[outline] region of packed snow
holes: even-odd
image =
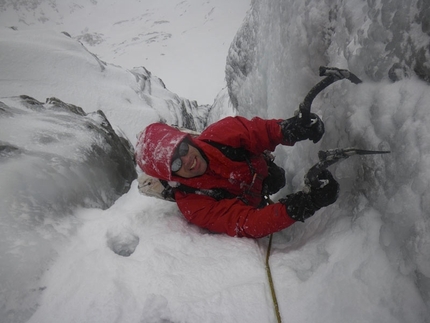
[[[350,158],[330,168],[340,183],[341,191],[337,203],[320,211],[304,223],[298,223],[274,235],[270,263],[281,315],[283,322],[399,322],[430,323],[430,118],[428,111],[430,94],[424,57],[428,57],[428,5],[421,1],[268,1],[254,2],[229,51],[219,44],[216,50],[226,57],[228,90],[237,111],[230,104],[225,90],[220,92],[212,108],[202,114],[211,123],[228,114],[284,118],[292,116],[309,89],[319,80],[318,65],[326,65],[349,69],[365,81],[357,86],[346,80],[336,82],[315,99],[313,109],[325,122],[326,134],[318,144],[302,142],[293,147],[277,147],[275,160],[287,170],[287,185],[273,200],[303,188],[304,173],[317,161],[317,151],[352,146],[364,149],[390,150],[391,154]],[[0,193],[8,192],[17,186],[16,192],[32,200],[33,204],[0,202],[2,235],[0,247],[0,322],[277,322],[265,269],[265,255],[269,239],[240,239],[210,233],[187,223],[174,203],[140,195],[135,180],[129,191],[107,208],[78,204],[69,212],[56,212],[54,208],[44,219],[29,226],[30,220],[41,210],[36,194],[29,190],[50,174],[32,168],[31,160],[24,166],[27,183],[14,182],[14,176],[5,172],[7,161],[0,160]],[[29,12],[18,10],[16,21],[2,19],[9,9],[0,14],[3,27],[0,31],[0,102],[22,93],[42,100],[53,96],[81,107],[87,112],[103,110],[112,125],[123,132],[134,145],[137,135],[147,124],[162,119],[172,124],[180,118],[174,107],[183,105],[181,99],[164,87],[162,74],[133,69],[118,60],[96,58],[93,51],[49,25],[12,29],[4,26],[18,25],[18,19]],[[28,138],[23,144],[28,149],[34,149],[30,121],[22,122],[16,134],[4,133],[8,119],[0,112],[0,142]],[[96,0],[73,10],[75,23],[86,19],[89,12],[94,22],[102,21],[93,10]],[[206,84],[193,74],[178,71],[177,79],[188,78],[198,92]],[[395,83],[389,77],[391,66],[400,63]],[[181,1],[177,5],[191,5],[196,10],[196,2]],[[62,148],[52,150],[52,154],[65,155]],[[192,48],[194,41],[191,37],[184,47]],[[20,215],[12,221],[8,210]],[[103,29],[103,38],[109,38],[108,29]],[[210,72],[218,67],[206,63]],[[41,2],[48,8],[55,1]],[[128,47],[118,45],[125,54]]]

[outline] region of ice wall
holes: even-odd
[[[374,239],[360,242],[365,246],[371,240],[388,260],[395,273],[386,287],[375,285],[375,296],[387,287],[400,308],[394,309],[396,319],[407,321],[411,319],[407,309],[402,309],[403,290],[407,289],[412,308],[418,313],[428,313],[430,306],[430,211],[429,203],[430,173],[429,158],[430,154],[429,77],[429,17],[430,3],[426,1],[298,1],[261,1],[252,2],[252,9],[230,48],[226,69],[226,76],[232,101],[242,115],[285,118],[292,116],[310,88],[322,79],[317,75],[319,65],[347,68],[363,79],[364,83],[355,85],[347,81],[341,81],[331,86],[316,98],[312,109],[322,117],[326,126],[326,133],[322,141],[316,145],[309,143],[299,143],[293,148],[277,149],[277,161],[287,169],[287,187],[283,193],[301,189],[304,174],[317,160],[317,150],[353,146],[366,149],[381,149],[392,150],[390,155],[350,159],[330,168],[341,185],[341,195],[335,206],[324,211],[320,218],[311,221],[321,221],[319,229],[327,234],[348,216],[351,229],[338,228],[339,232],[353,235],[356,229],[364,231],[379,228]],[[284,241],[281,245],[287,250],[297,247],[301,240],[304,245],[317,229],[311,224],[284,233],[286,240],[291,239],[289,234],[296,235],[293,247]],[[376,262],[360,262],[345,249],[344,259],[359,271],[361,267],[380,269]],[[368,219],[368,229],[358,222]],[[323,258],[326,251],[316,250]],[[374,302],[384,302],[377,295]],[[343,301],[333,296],[334,303]],[[418,300],[415,293],[420,294],[423,300]],[[362,248],[363,255],[369,250]],[[411,285],[405,288],[404,281]],[[346,273],[343,279],[350,279]]]
[[[254,115],[264,110],[270,115],[276,114],[276,109],[283,105],[290,112],[296,107],[307,90],[316,80],[315,76],[320,65],[334,65],[350,69],[363,78],[373,81],[384,81],[391,75],[398,78],[402,75],[416,75],[429,82],[430,72],[430,38],[429,20],[430,4],[426,1],[387,0],[373,1],[312,1],[284,0],[271,1],[261,0],[252,2],[252,7],[245,22],[232,43],[227,60],[226,77],[233,104],[241,109],[242,114]]]

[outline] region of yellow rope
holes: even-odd
[[[279,309],[277,298],[274,286],[273,280],[269,263],[269,260],[271,249],[273,234],[271,234],[269,240],[269,242],[266,255],[266,270],[268,278],[270,288],[273,302],[274,304],[274,308],[277,319],[277,322],[280,323],[282,322],[280,314]]]

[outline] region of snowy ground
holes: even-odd
[[[283,322],[395,322],[428,323],[430,315],[430,144],[428,105],[430,94],[427,84],[414,75],[394,83],[384,77],[377,82],[366,75],[363,69],[353,69],[365,82],[358,86],[345,81],[336,84],[315,100],[315,109],[325,120],[326,134],[320,144],[300,143],[297,147],[277,149],[277,161],[287,169],[287,186],[282,193],[301,189],[304,173],[316,160],[316,150],[350,146],[371,149],[391,149],[391,155],[348,159],[332,169],[341,186],[341,194],[336,204],[319,212],[304,224],[299,224],[274,235],[271,265]],[[0,300],[2,304],[0,322],[155,322],[276,322],[264,266],[266,240],[237,239],[208,233],[188,224],[181,216],[175,205],[138,195],[136,181],[129,192],[116,201],[110,209],[78,208],[72,215],[58,214],[34,228],[34,235],[26,234],[28,228],[16,227],[21,234],[11,249],[1,248]],[[381,30],[371,25],[378,19],[376,12],[389,12],[402,6],[413,11],[412,5],[398,1],[368,2],[373,8],[359,7],[356,1],[347,1],[340,9],[335,41],[321,45],[317,25],[323,24],[326,13],[319,2],[289,1],[288,12],[275,1],[272,6],[261,0],[257,33],[256,64],[237,96],[243,102],[242,115],[289,117],[308,90],[319,78],[315,66],[321,63],[343,67],[368,66],[382,49],[377,42],[385,33],[374,34],[370,45],[362,39],[368,30]],[[149,106],[143,98],[134,76],[118,66],[107,65],[103,68],[97,60],[72,39],[53,31],[17,31],[2,29],[0,35],[0,97],[27,94],[42,100],[49,96],[56,96],[67,102],[79,105],[87,112],[102,109],[114,125],[120,127],[134,144],[136,133],[161,116],[169,116],[165,105],[176,96],[156,85]],[[198,77],[188,76],[198,89],[206,85]],[[31,217],[35,209],[19,209],[23,218]],[[9,188],[1,172],[1,192]],[[265,104],[251,106],[248,97]],[[38,173],[27,179],[37,185]],[[291,37],[277,37],[287,30]],[[283,29],[276,29],[282,17]],[[120,256],[120,252],[129,252],[129,257]],[[301,19],[309,12],[312,19]],[[43,242],[34,239],[39,234]]]

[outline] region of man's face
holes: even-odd
[[[179,170],[174,173],[177,175],[186,178],[190,178],[200,176],[204,174],[208,166],[206,161],[201,154],[198,149],[188,144],[188,152],[184,155],[176,157],[181,159],[182,164]]]

